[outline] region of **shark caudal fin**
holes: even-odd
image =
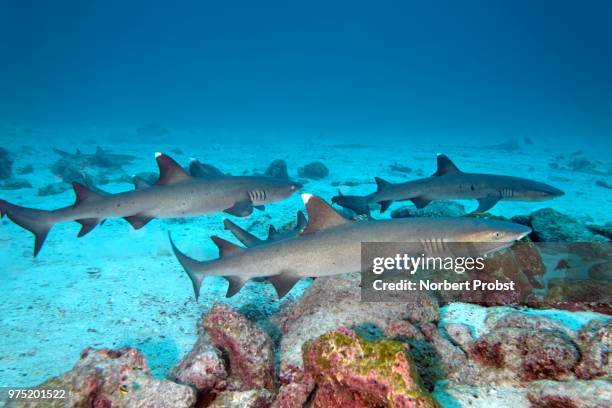
[[[36,256],[40,251],[48,234],[54,223],[51,211],[33,209],[14,205],[4,200],[0,200],[0,214],[3,218],[5,215],[16,224],[28,230],[34,234],[35,240],[33,255]]]
[[[238,293],[242,287],[250,278],[237,275],[223,275],[216,267],[218,264],[218,260],[198,261],[186,255],[179,250],[174,243],[169,232],[169,238],[174,254],[181,265],[188,275],[192,283],[196,300],[198,300],[201,287],[203,281],[206,276],[222,276],[229,282],[229,286],[227,290],[226,297],[231,297]],[[216,236],[212,236],[211,238],[219,250],[219,258],[223,258],[244,251],[245,249]]]
[[[223,223],[224,229],[228,230],[243,244],[247,247],[253,247],[265,243],[265,241],[260,239],[254,235],[243,229],[228,219],[224,219]]]
[[[359,215],[369,215],[370,211],[369,204],[369,197],[367,196],[338,195],[333,197],[331,201],[335,204],[353,211]]]

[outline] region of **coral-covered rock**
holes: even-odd
[[[588,271],[589,278],[595,280],[599,280],[603,281],[612,282],[612,262],[606,262],[598,263],[590,267]]]
[[[598,239],[586,226],[585,224],[565,214],[559,212],[550,208],[546,208],[533,212],[530,216],[531,225],[533,229],[533,235],[535,240],[543,242],[574,242],[597,241]]]
[[[304,166],[298,168],[298,173],[300,177],[309,178],[309,179],[318,180],[327,177],[329,173],[328,169],[323,163],[319,161],[315,161]]]
[[[190,387],[174,383],[170,381],[157,379],[153,377],[144,357],[137,349],[127,347],[118,350],[102,349],[98,350],[90,349],[83,351],[80,359],[71,370],[57,377],[51,378],[38,387],[42,389],[57,388],[67,389],[69,398],[66,406],[77,408],[104,407],[155,407],[182,408],[191,407],[195,404],[196,398],[194,390]],[[58,400],[60,406],[64,406],[64,402]],[[12,406],[21,406],[17,404]]]
[[[272,389],[275,385],[274,358],[273,343],[269,335],[244,316],[225,305],[216,303],[205,318],[204,323],[205,328],[213,342],[228,353],[231,369],[231,375],[228,387],[233,390],[245,390],[265,388]]]
[[[236,391],[227,391],[221,392],[208,408],[265,408],[270,407],[273,399],[273,395],[272,392],[266,389],[257,389],[259,390]]]
[[[558,381],[543,380],[545,381],[536,381],[529,385],[528,392],[528,398],[534,408],[607,408],[612,406],[612,385],[609,381],[599,380],[587,381],[581,380],[557,382]]]
[[[277,159],[270,163],[264,174],[266,176],[282,179],[288,179],[287,163],[281,159]]]
[[[453,343],[460,347],[464,350],[466,350],[468,346],[473,340],[470,328],[468,325],[460,323],[449,323],[444,325],[444,329],[447,335]]]
[[[582,379],[605,378],[612,379],[612,360],[609,353],[612,349],[612,321],[604,322],[597,320],[593,320],[584,326],[578,334],[578,343],[581,354],[581,358],[575,370],[576,375]]]
[[[554,330],[539,330],[516,328],[499,328],[482,336],[471,345],[468,352],[470,358],[482,366],[505,370],[525,382],[540,379],[563,379],[572,378],[574,368],[577,364],[579,359],[579,353],[575,345],[565,333]]]
[[[435,407],[439,406],[433,397],[421,386],[414,364],[408,354],[405,344],[391,340],[381,340],[377,342],[371,342],[361,339],[352,331],[344,329],[331,332],[304,344],[303,350],[305,370],[312,375],[317,384],[312,406],[329,408],[338,407],[378,407],[382,406],[405,407]]]
[[[549,288],[543,300],[543,306],[552,307],[569,310],[589,310],[607,314],[612,314],[612,282],[605,281],[569,279],[554,279],[549,282]]]
[[[281,385],[278,393],[272,407],[277,408],[290,408],[303,406],[314,389],[315,387],[315,382],[311,375],[301,371],[293,375],[292,380],[293,382]]]
[[[284,334],[281,340],[280,350],[281,356],[281,380],[288,383],[293,373],[302,366],[301,348],[303,343],[341,326],[355,328],[366,325],[378,327],[383,334],[402,321],[418,322],[431,322],[438,319],[439,313],[437,302],[427,293],[415,293],[414,300],[408,303],[392,302],[365,303],[361,301],[360,274],[346,274],[316,279],[296,304],[277,317],[279,327]]]
[[[170,377],[181,383],[191,385],[201,392],[208,392],[212,390],[221,390],[225,388],[228,375],[220,350],[215,347],[207,333],[204,330],[204,322],[202,321],[198,326],[198,338],[192,350],[186,355],[183,358],[170,374]]]
[[[428,204],[425,208],[419,209],[409,206],[402,206],[392,211],[391,216],[393,218],[422,217],[459,217],[466,214],[465,207],[459,203],[452,201],[445,201],[435,201]]]

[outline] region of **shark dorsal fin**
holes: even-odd
[[[297,215],[296,229],[299,231],[303,230],[307,225],[307,220],[303,212],[298,210]]]
[[[391,183],[379,177],[375,177],[375,181],[377,185],[377,192],[379,192],[383,190],[387,187],[393,183]]]
[[[219,256],[222,258],[228,255],[234,254],[236,253],[243,252],[245,249],[226,240],[222,238],[215,236],[211,236],[211,238],[217,247],[219,251]]]
[[[458,168],[447,156],[443,154],[439,154],[437,157],[437,171],[432,176],[442,176],[450,174],[456,174],[461,172]]]
[[[273,239],[277,234],[277,232],[276,228],[272,225],[270,225],[268,229],[268,236],[267,240]]]
[[[171,158],[165,154],[161,153],[156,153],[156,159],[159,169],[159,178],[156,184],[159,185],[165,185],[174,183],[182,181],[191,178],[180,165],[175,161]]]
[[[99,146],[97,146],[95,154],[98,155],[103,155],[105,153],[103,149]]]
[[[329,205],[329,204],[319,197],[308,194],[302,194],[302,198],[306,206],[308,217],[308,223],[305,229],[301,233],[301,235],[309,234],[332,227],[342,225],[350,222]]]
[[[82,203],[90,201],[95,199],[99,197],[99,195],[88,187],[82,184],[77,182],[72,183],[76,198],[75,202],[73,206],[76,207]]]
[[[143,189],[151,187],[151,184],[142,178],[138,176],[133,176],[132,180],[135,187],[135,189]]]

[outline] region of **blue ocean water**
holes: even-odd
[[[550,207],[588,223],[608,224],[612,205],[612,55],[610,51],[612,2],[601,0],[580,3],[569,1],[402,1],[220,2],[198,1],[163,2],[110,0],[105,2],[0,0],[0,144],[11,156],[14,178],[30,184],[16,190],[3,184],[0,199],[29,207],[52,209],[73,204],[75,194],[67,188],[49,196],[44,190],[62,182],[53,166],[60,157],[52,149],[93,153],[99,145],[108,152],[134,156],[134,160],[118,169],[85,169],[106,192],[131,190],[129,175],[157,171],[153,153],[163,151],[185,166],[192,157],[235,175],[262,173],[273,159],[286,160],[290,177],[298,179],[298,168],[317,160],[329,167],[329,175],[320,180],[305,180],[304,191],[329,199],[338,192],[362,195],[375,190],[375,175],[397,183],[433,173],[437,153],[447,153],[463,170],[525,177],[553,184],[566,194],[550,202],[501,202],[491,213],[508,217]],[[121,220],[109,220],[86,237],[77,240],[78,223],[55,225],[39,257],[32,259],[32,234],[5,220],[0,231],[0,287],[3,299],[0,322],[0,386],[33,386],[70,368],[81,350],[88,346],[107,347],[136,346],[143,350],[156,375],[162,377],[193,345],[196,321],[214,302],[223,300],[225,281],[214,278],[204,289],[199,303],[194,303],[191,284],[169,249],[166,232],[170,229],[181,248],[198,259],[214,258],[217,253],[208,236],[232,237],[222,227],[223,213],[183,220],[155,220],[137,232]],[[229,303],[265,325],[281,306],[272,289],[264,283],[251,282]],[[295,219],[295,212],[303,206],[298,194],[236,222],[263,237],[270,223],[279,227]],[[393,163],[411,167],[410,174],[391,170]],[[289,296],[297,299],[309,282],[302,282]],[[576,328],[583,317],[565,318]],[[473,202],[462,203],[471,211]]]

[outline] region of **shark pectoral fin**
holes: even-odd
[[[307,224],[307,220],[303,212],[298,210],[297,215],[296,228],[298,231],[302,231],[306,226]]]
[[[293,287],[302,277],[292,275],[287,273],[281,273],[281,274],[270,276],[266,278],[274,287],[277,293],[279,299],[282,299]]]
[[[393,202],[392,200],[386,200],[379,202],[379,203],[381,207],[380,209],[380,213],[384,213],[389,207]]]
[[[176,183],[185,180],[189,179],[190,177],[180,165],[174,160],[170,157],[165,154],[161,153],[156,153],[156,160],[158,165],[159,171],[159,177],[156,183],[158,185],[166,185]]]
[[[259,206],[254,206],[254,208],[260,211],[264,211],[265,210],[265,206],[263,205],[257,205]]]
[[[449,174],[456,174],[462,172],[458,168],[446,155],[442,154],[438,154],[437,159],[437,171],[431,176],[443,176]]]
[[[321,230],[332,227],[346,224],[350,222],[335,210],[326,202],[321,198],[308,194],[303,194],[302,198],[306,206],[308,217],[308,224],[301,234],[307,234],[314,233]]]
[[[77,222],[81,224],[81,228],[78,234],[79,238],[87,234],[93,230],[97,225],[101,223],[101,220],[96,218],[88,218],[84,219],[80,219],[76,220]]]
[[[152,217],[137,214],[136,215],[124,217],[125,220],[130,223],[133,228],[137,230],[143,227],[154,218]]]
[[[151,184],[150,184],[146,181],[140,177],[136,176],[133,176],[132,180],[135,187],[135,189],[143,189],[151,187]]]
[[[268,241],[274,238],[277,234],[278,233],[276,229],[273,225],[270,225],[268,231],[268,235],[267,239]]]
[[[475,212],[479,212],[481,213],[487,211],[500,201],[500,197],[498,196],[497,196],[490,195],[485,197],[478,199],[479,206],[478,207],[475,211]]]
[[[240,217],[245,217],[250,215],[253,211],[253,206],[251,201],[244,201],[235,203],[232,207],[223,211],[229,214]]]
[[[228,280],[229,284],[226,294],[226,297],[231,297],[238,293],[244,285],[249,279],[250,278],[246,278],[239,276],[223,276]]]
[[[417,209],[421,209],[427,206],[431,201],[431,200],[421,196],[417,197],[415,197],[410,199],[410,201],[412,201],[417,208]]]

